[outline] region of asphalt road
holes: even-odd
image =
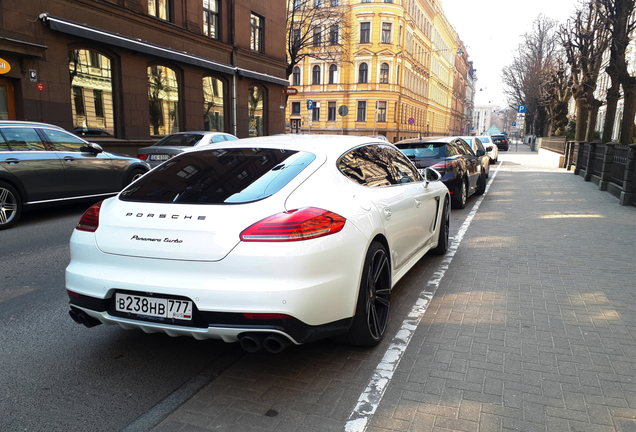
[[[162,334],[151,334],[104,325],[89,329],[73,322],[68,314],[68,301],[64,286],[64,270],[69,260],[69,239],[75,225],[88,205],[83,204],[28,212],[14,228],[0,232],[0,432],[25,431],[92,431],[144,430],[208,382],[235,360],[244,355],[238,344],[169,337]]]

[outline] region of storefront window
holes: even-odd
[[[208,131],[225,132],[224,117],[224,86],[223,81],[213,77],[204,77],[203,80],[204,106],[204,130]]]
[[[249,99],[248,103],[249,111],[249,136],[252,137],[265,135],[263,118],[264,110],[264,96],[263,91],[258,87],[254,86],[249,88]]]
[[[150,131],[151,135],[164,135],[179,132],[178,91],[178,86],[177,77],[175,71],[167,67],[156,65],[147,67],[149,95],[149,101]]]

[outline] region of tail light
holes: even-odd
[[[99,225],[99,215],[102,202],[100,201],[99,203],[95,204],[88,209],[81,218],[75,228],[80,231],[95,232]]]
[[[149,155],[147,154],[140,154],[139,156],[138,154],[138,158],[141,160],[145,160],[144,161],[149,159]]]
[[[342,230],[345,224],[346,219],[332,212],[316,208],[306,208],[276,214],[260,221],[245,229],[240,235],[241,240],[247,242],[283,242],[307,240],[334,234]]]
[[[441,173],[445,173],[446,167],[446,162],[439,162],[430,167],[434,169],[435,169]]]

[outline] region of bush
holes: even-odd
[[[567,140],[569,141],[574,140],[575,136],[576,126],[576,121],[572,120],[571,119],[566,127],[565,135]]]

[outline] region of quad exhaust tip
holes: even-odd
[[[239,341],[241,348],[250,353],[254,353],[264,348],[266,350],[272,353],[279,353],[285,349],[291,343],[290,339],[282,335],[275,333],[262,333],[254,332],[252,333],[247,333],[240,337]]]

